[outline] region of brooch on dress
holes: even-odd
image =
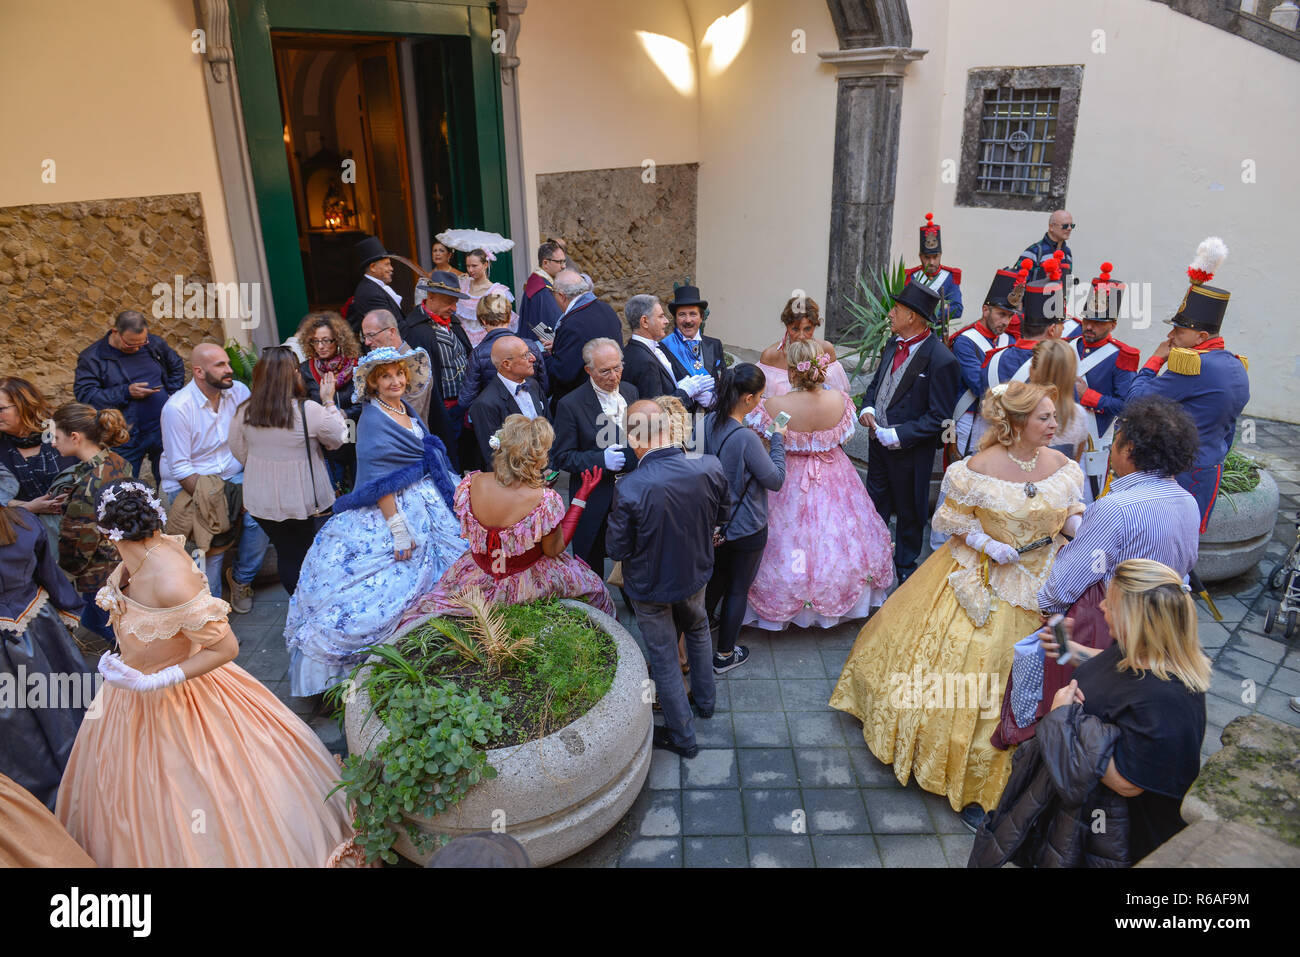
[[[1037,489],[1033,482],[1027,482],[1025,485],[1025,493],[1028,498],[1034,498],[1037,494]]]

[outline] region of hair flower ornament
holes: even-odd
[[[498,429],[489,439],[489,447],[494,451],[499,450],[501,445],[501,438],[502,429]]]
[[[128,491],[141,493],[150,507],[162,522],[166,523],[166,514],[161,502],[150,487],[142,483],[133,481],[122,481],[104,490],[99,499],[96,515],[98,520],[103,521],[107,505],[116,502],[120,494]],[[118,540],[122,537],[120,533],[115,537],[103,528],[99,529],[114,540]]]
[[[807,372],[811,369],[811,364],[808,360],[804,360],[797,363],[796,367],[797,371],[803,372]]]
[[[824,352],[819,354],[816,360],[819,367],[823,369],[829,366],[832,360],[829,354]]]
[[[1002,383],[995,386],[990,390],[992,395],[1000,398],[1007,390],[1008,386],[1006,383]]]

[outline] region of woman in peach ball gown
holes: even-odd
[[[58,795],[56,817],[97,865],[112,867],[275,867],[332,865],[359,860],[344,794],[333,793],[339,766],[312,731],[255,678],[233,663],[239,644],[226,619],[230,605],[212,595],[179,536],[163,536],[164,510],[150,489],[137,481],[118,481],[105,486],[97,508],[99,527],[114,542],[122,559],[96,598],[109,613],[122,655],[103,655],[98,668],[106,680],[78,734]]]

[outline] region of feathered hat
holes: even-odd
[[[1119,318],[1120,305],[1125,284],[1111,278],[1113,267],[1111,262],[1102,262],[1100,274],[1092,280],[1090,296],[1082,317],[1090,320],[1116,322]]]
[[[1041,267],[1047,275],[1044,280],[1026,286],[1024,290],[1022,328],[1024,333],[1034,335],[1040,334],[1053,324],[1064,322],[1067,318],[1065,306],[1064,287],[1061,281],[1063,252],[1059,250],[1052,256],[1042,261]]]
[[[1199,244],[1195,258],[1187,269],[1190,285],[1173,317],[1166,323],[1184,328],[1216,333],[1220,330],[1230,295],[1228,291],[1207,285],[1228,255],[1229,249],[1220,237],[1208,237]]]
[[[941,229],[939,225],[933,222],[933,213],[927,213],[925,217],[926,223],[920,227],[920,254],[925,255],[941,254]]]
[[[984,300],[985,304],[1015,312],[1019,312],[1032,261],[1025,259],[1016,266],[997,270]]]

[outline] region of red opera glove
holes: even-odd
[[[565,515],[560,525],[565,546],[570,544],[585,508],[587,495],[600,483],[603,473],[603,469],[596,467],[583,471],[582,476],[582,482],[573,500],[570,508]]]

